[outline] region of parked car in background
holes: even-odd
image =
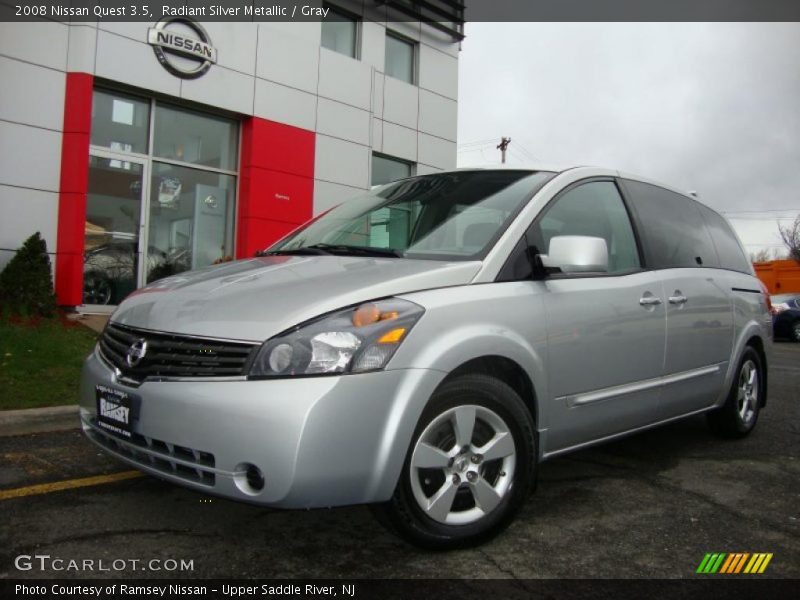
[[[692,415],[705,414],[714,432],[740,438],[753,431],[765,402],[772,333],[767,294],[727,220],[689,195],[614,170],[582,167],[562,170],[469,169],[423,175],[378,186],[296,229],[259,257],[177,274],[138,290],[121,302],[82,371],[80,419],[86,435],[106,452],[152,475],[209,494],[279,508],[308,508],[373,503],[383,522],[412,542],[429,548],[449,548],[480,543],[503,529],[526,502],[541,461]]]
[[[84,257],[83,303],[89,305],[100,305],[117,304],[138,287],[136,279],[137,265],[139,258],[137,243],[129,241],[112,241],[87,250]],[[153,281],[189,269],[190,261],[186,250],[169,254],[151,245],[148,252],[148,281]]]
[[[775,295],[771,297],[773,317],[773,331],[776,338],[792,339],[790,340],[800,343],[800,293],[796,294],[785,294]]]

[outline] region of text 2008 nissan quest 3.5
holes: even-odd
[[[772,343],[768,299],[731,227],[720,215],[686,194],[611,170],[585,167],[562,170],[470,169],[419,176],[376,187],[298,228],[257,257],[168,277],[133,293],[118,306],[82,373],[81,420],[88,437],[114,456],[152,475],[206,493],[280,508],[310,508],[370,503],[401,536],[423,547],[446,548],[480,543],[506,527],[532,491],[539,462],[561,454],[698,413],[705,413],[712,430],[733,438],[750,433],[766,400],[768,359]]]

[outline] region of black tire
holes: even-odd
[[[413,436],[395,492],[390,501],[372,508],[379,520],[411,543],[427,549],[444,550],[477,545],[495,536],[509,524],[530,494],[536,478],[537,439],[534,422],[524,402],[512,388],[496,378],[481,374],[467,374],[444,382],[433,395],[422,415]],[[440,453],[451,447],[451,452],[462,452],[450,458],[449,466],[430,468],[412,466],[412,458],[424,434],[426,440],[439,439]],[[436,511],[425,512],[421,504],[425,497],[429,501],[442,491],[454,497],[445,519],[475,519],[467,522],[452,524],[431,517]],[[487,458],[475,452],[475,448],[487,448],[489,442],[504,438],[503,452],[508,452],[508,433],[513,439],[512,453],[501,458]],[[459,444],[456,422],[461,415],[474,413],[474,423],[469,435],[471,452]],[[487,489],[487,483],[495,495],[490,492],[483,508],[478,500]],[[452,430],[450,438],[446,434],[448,425]],[[435,491],[428,496],[425,486]],[[455,492],[447,488],[452,482]]]
[[[749,434],[754,428],[757,422],[761,406],[763,405],[765,391],[763,365],[760,357],[754,348],[748,346],[739,362],[728,396],[724,405],[708,413],[707,418],[708,424],[714,432],[723,437],[730,438],[741,438]],[[754,369],[756,380],[749,385],[756,398],[751,397],[744,388],[750,369]]]

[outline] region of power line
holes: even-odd
[[[743,243],[744,246],[752,247],[753,246],[760,246],[781,247],[785,247],[785,244],[781,243]]]
[[[494,143],[494,139],[479,140],[471,142],[461,143],[457,144],[458,147],[479,146]]]
[[[797,217],[791,216],[782,217],[778,216],[773,217],[759,216],[748,217],[746,216],[728,216],[726,215],[729,220],[746,221],[768,221],[772,222],[781,221],[793,221]]]
[[[524,155],[528,157],[529,160],[536,162],[538,159],[534,154],[529,151],[517,141],[516,146]]]
[[[785,209],[775,209],[753,210],[724,211],[720,211],[724,214],[757,214],[779,212],[800,212],[800,208],[789,208]]]
[[[486,146],[475,146],[477,147],[473,147],[464,149],[459,149],[458,148],[457,153],[476,152],[481,150],[486,149]]]

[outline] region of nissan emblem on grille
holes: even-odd
[[[127,351],[126,360],[128,366],[132,368],[139,364],[146,354],[147,348],[147,341],[142,338],[133,343]]]

